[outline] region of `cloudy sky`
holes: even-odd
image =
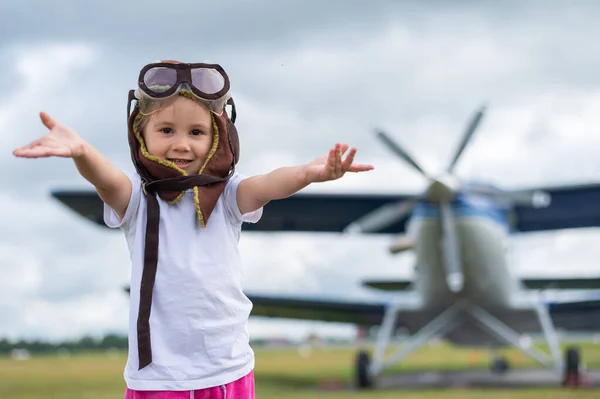
[[[68,159],[25,160],[12,157],[12,150],[46,133],[37,115],[41,109],[72,127],[123,169],[132,170],[126,138],[126,103],[128,90],[134,87],[140,67],[156,59],[219,62],[228,72],[237,106],[242,153],[238,170],[248,175],[267,172],[279,166],[307,162],[323,154],[338,140],[358,147],[358,161],[374,163],[375,171],[308,188],[320,192],[416,192],[425,186],[422,178],[389,152],[374,138],[373,127],[381,126],[402,143],[428,170],[439,171],[446,166],[469,118],[482,103],[488,103],[488,112],[456,171],[462,178],[485,179],[509,188],[600,181],[600,134],[600,53],[595,50],[593,39],[600,36],[598,2],[528,2],[456,1],[450,2],[340,1],[243,1],[209,2],[187,1],[101,2],[21,0],[0,3],[0,88],[4,94],[0,99],[0,163],[5,172],[0,177],[0,207],[3,217],[0,239],[0,337],[58,339],[126,331],[127,299],[121,289],[129,277],[127,248],[122,234],[88,224],[53,200],[48,193],[55,188],[90,188]],[[385,249],[392,237],[348,237],[301,234],[247,234],[240,240],[246,268],[246,287],[251,291],[363,296],[359,282],[363,276],[410,277],[413,255],[389,256]],[[512,263],[520,275],[559,274],[590,275],[599,269],[600,235],[596,230],[531,235],[512,239]],[[251,333],[255,336],[281,334],[298,338],[312,331],[349,335],[353,330],[344,326],[252,320]]]

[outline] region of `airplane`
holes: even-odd
[[[353,300],[349,298],[315,298],[303,296],[246,294],[253,303],[251,316],[349,323],[364,328],[377,327],[378,334],[373,355],[360,348],[355,359],[356,385],[361,388],[374,387],[385,366],[400,362],[435,336],[457,345],[492,348],[512,346],[559,374],[564,371],[565,364],[559,348],[557,329],[576,331],[600,331],[600,278],[519,278],[511,268],[507,256],[507,239],[514,234],[600,226],[600,183],[515,190],[507,190],[485,183],[463,181],[453,172],[485,113],[485,104],[475,113],[444,173],[437,175],[428,174],[401,146],[382,130],[377,130],[377,136],[393,152],[424,177],[429,183],[424,192],[415,194],[320,194],[301,192],[266,205],[262,218],[257,224],[243,224],[244,232],[288,232],[395,235],[399,238],[388,248],[393,255],[414,250],[416,262],[413,278],[401,280],[363,280],[363,286],[390,293],[382,300]],[[51,195],[73,211],[96,224],[103,226],[102,203],[95,191],[54,190]],[[522,338],[524,334],[542,332],[549,347],[549,354],[527,344]],[[401,327],[411,335],[394,353],[385,356],[391,340]],[[501,372],[510,366],[506,358],[494,357],[491,364],[492,372]]]

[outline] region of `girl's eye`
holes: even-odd
[[[196,136],[201,135],[202,133],[202,131],[198,129],[195,129],[191,131],[191,135]]]
[[[167,127],[163,128],[162,127],[161,132],[162,132],[166,134],[168,134],[172,133],[172,129]]]

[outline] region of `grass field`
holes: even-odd
[[[368,392],[358,392],[348,389],[340,391],[326,391],[317,387],[327,381],[335,381],[346,385],[350,384],[353,372],[352,364],[355,353],[353,349],[333,348],[315,349],[310,356],[303,357],[295,350],[256,350],[256,397],[263,399],[276,398],[382,398],[484,398],[488,399],[513,398],[591,399],[600,397],[600,390],[578,389],[476,390],[453,389],[449,390],[383,390]],[[99,353],[63,358],[56,356],[40,356],[24,361],[18,361],[7,358],[0,358],[0,399],[99,399],[122,398],[124,390],[122,371],[125,360],[125,353]],[[487,367],[488,358],[486,352],[459,349],[443,345],[423,349],[407,358],[404,364],[389,372],[400,372],[404,370],[479,367]],[[600,345],[587,344],[582,346],[585,362],[589,368],[600,368]],[[506,353],[516,367],[538,367],[519,352],[509,349]]]

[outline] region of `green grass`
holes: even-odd
[[[575,390],[570,389],[468,390],[463,389],[441,390],[430,389],[416,390],[383,390],[368,392],[357,392],[352,390],[336,391],[324,391],[317,388],[325,381],[335,381],[345,385],[350,385],[353,372],[352,366],[355,351],[350,349],[315,349],[309,357],[301,357],[296,350],[256,350],[256,390],[257,398],[348,398],[473,398],[497,399],[504,398],[524,398],[583,399],[600,397],[600,390],[583,389]],[[79,355],[66,358],[55,356],[36,356],[26,361],[17,361],[7,358],[0,358],[0,399],[81,399],[94,399],[123,398],[124,388],[122,373],[126,354],[120,353],[115,355],[97,354]],[[407,358],[404,363],[389,372],[425,369],[463,369],[467,367],[487,367],[488,358],[486,352],[455,348],[445,345],[424,348]],[[582,346],[585,361],[590,368],[600,368],[600,345],[587,344]],[[504,353],[512,360],[515,367],[539,367],[516,350],[509,350]]]

